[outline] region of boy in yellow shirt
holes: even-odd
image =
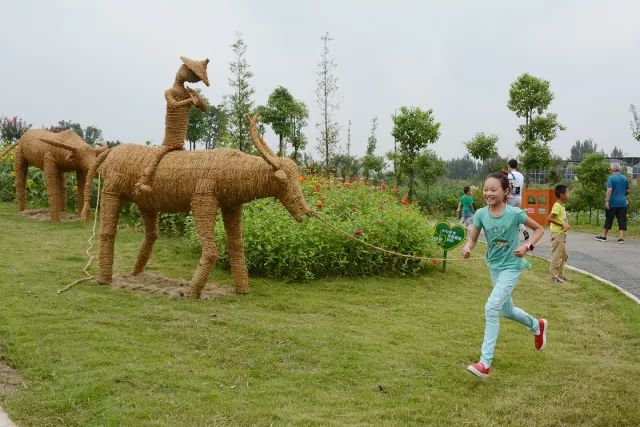
[[[566,209],[564,205],[569,196],[568,186],[560,184],[555,187],[555,194],[558,199],[554,204],[548,218],[552,235],[551,239],[552,247],[550,270],[553,283],[560,284],[568,280],[564,275],[563,269],[568,257],[566,246],[566,233],[570,226],[567,219]]]

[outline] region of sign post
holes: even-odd
[[[467,229],[459,225],[451,226],[448,222],[442,221],[435,224],[434,236],[438,245],[443,249],[444,255],[442,272],[446,272],[446,260],[448,251],[452,250],[463,243],[466,238]]]

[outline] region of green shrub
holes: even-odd
[[[307,218],[301,223],[297,223],[280,203],[272,199],[262,199],[246,205],[243,214],[243,233],[247,266],[252,274],[296,280],[305,280],[322,277],[392,274],[409,275],[433,268],[431,263],[387,255],[338,234],[316,219]],[[379,188],[373,188],[363,183],[342,183],[332,179],[323,179],[313,176],[301,184],[309,205],[318,209],[323,219],[352,235],[359,229],[363,232],[358,238],[389,250],[421,256],[442,256],[433,239],[433,230],[415,205],[403,205],[395,194]],[[220,215],[216,224],[216,232],[220,263],[228,269],[229,257],[226,246],[226,237]],[[196,251],[200,250],[199,239],[195,231],[192,218],[187,218],[187,238],[190,246]]]

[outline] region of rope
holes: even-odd
[[[57,291],[57,295],[67,291],[77,284],[86,281],[90,280],[95,277],[89,273],[88,270],[91,264],[95,257],[95,255],[91,255],[90,251],[93,247],[93,239],[96,234],[96,227],[98,215],[98,211],[100,202],[101,184],[101,180],[100,182],[101,174],[98,177],[98,188],[96,206],[96,210],[93,223],[92,230],[92,234],[88,240],[88,247],[85,252],[88,258],[88,261],[83,270],[83,271],[87,277],[79,279],[69,284],[63,288]]]
[[[440,258],[417,256],[409,254],[405,254],[383,248],[372,244],[357,238],[353,235],[342,230],[330,223],[324,220],[320,217],[318,212],[314,212],[313,216],[326,226],[332,229],[338,233],[350,239],[357,241],[362,244],[376,250],[390,255],[402,257],[410,259],[426,261],[459,261],[478,260],[485,259],[485,257],[454,258]],[[539,240],[540,243],[550,240],[552,236]]]

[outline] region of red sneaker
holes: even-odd
[[[468,365],[467,370],[478,377],[483,380],[487,378],[489,374],[490,368],[486,367],[483,362],[479,362],[473,365]]]
[[[534,342],[536,350],[541,351],[543,350],[546,344],[546,335],[548,323],[546,319],[539,319],[539,334],[534,336]]]

